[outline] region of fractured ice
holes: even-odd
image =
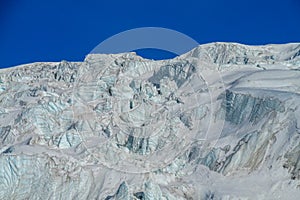
[[[153,61],[141,58],[134,53],[126,53],[113,55],[89,54],[83,62],[34,63],[0,70],[0,199],[84,199],[127,200],[141,199],[145,200],[212,199],[300,199],[300,44],[249,46],[233,43],[211,43],[200,46],[185,54],[170,60]]]

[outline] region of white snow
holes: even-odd
[[[171,60],[154,61],[141,58],[134,53],[112,54],[89,54],[83,62],[34,63],[1,70],[0,77],[0,199],[152,199],[299,199],[300,195],[300,95],[300,44],[295,43],[278,45],[250,46],[234,43],[211,43],[200,46],[185,54]]]

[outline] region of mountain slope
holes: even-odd
[[[111,55],[99,54],[89,54],[83,62],[33,63],[0,71],[0,199],[148,199],[298,199],[300,195],[300,122],[299,106],[300,102],[300,44],[292,44],[257,46],[249,46],[233,43],[213,43],[200,46],[185,54],[171,60],[155,61],[144,59],[132,53]]]

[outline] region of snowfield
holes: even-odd
[[[234,43],[210,43],[198,47],[185,54],[170,60],[155,61],[142,58],[133,53],[111,54],[89,54],[83,62],[34,63],[0,70],[0,199],[65,199],[136,200],[190,200],[215,199],[219,200],[258,199],[300,199],[300,43],[258,46],[250,46]]]

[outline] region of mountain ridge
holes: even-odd
[[[298,199],[300,192],[300,165],[299,158],[300,138],[299,131],[300,117],[299,112],[300,48],[300,43],[260,46],[247,46],[234,43],[212,43],[200,46],[185,54],[172,59],[155,61],[142,58],[134,53],[110,54],[89,54],[83,62],[38,62],[7,69],[0,70],[0,199],[116,199],[120,200],[135,199],[169,199]]]

